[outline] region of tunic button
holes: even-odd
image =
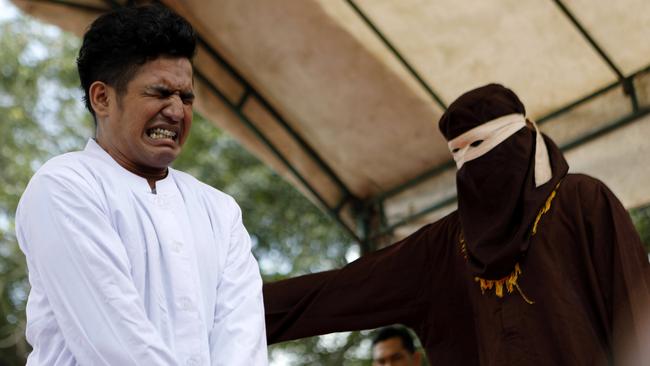
[[[199,356],[191,356],[186,362],[186,366],[199,366],[202,364],[201,359]]]
[[[170,206],[170,200],[165,197],[163,197],[159,195],[158,195],[154,197],[153,200],[157,206],[163,209],[168,209]]]
[[[189,311],[192,310],[193,306],[191,299],[187,297],[183,297],[179,299],[179,303],[178,304],[181,310]]]
[[[181,252],[183,245],[183,243],[178,241],[174,241],[173,244],[172,250],[177,253]]]

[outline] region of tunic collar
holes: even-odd
[[[146,193],[152,193],[147,179],[133,173],[124,168],[118,163],[92,138],[90,138],[87,143],[84,152],[106,162],[114,168],[117,174],[135,191]],[[168,168],[168,173],[166,177],[160,180],[156,181],[156,194],[171,194],[176,192],[172,168]]]

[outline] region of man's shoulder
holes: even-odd
[[[113,161],[106,158],[106,154],[93,140],[89,140],[86,146],[83,150],[68,152],[53,157],[43,164],[33,176],[45,175],[64,176],[74,176],[71,172],[76,172],[76,176],[84,173],[94,175],[109,171]]]
[[[93,164],[82,151],[78,151],[61,154],[50,159],[41,166],[30,179],[22,195],[17,208],[17,218],[19,217],[18,213],[22,211],[21,208],[26,205],[39,205],[38,198],[46,194],[49,198],[55,191],[58,197],[79,195],[83,191],[89,192],[92,190],[88,182]]]
[[[90,157],[82,151],[75,151],[66,153],[53,157],[46,162],[38,169],[30,180],[30,184],[35,181],[47,180],[50,181],[64,181],[68,182],[83,181],[83,178],[94,168],[99,169],[96,163],[94,163]]]

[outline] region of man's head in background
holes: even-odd
[[[379,330],[373,339],[372,348],[373,366],[419,366],[421,363],[421,354],[416,351],[412,336],[406,328],[399,326],[390,326]]]

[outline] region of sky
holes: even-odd
[[[16,7],[7,0],[0,0],[0,21],[2,21],[16,17],[18,15],[18,11]]]

